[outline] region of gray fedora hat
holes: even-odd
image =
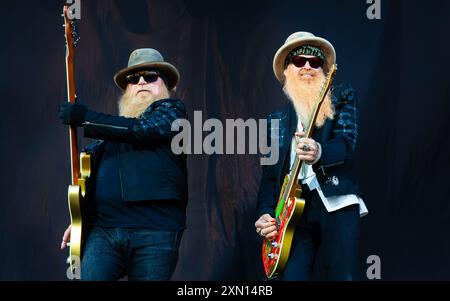
[[[336,61],[336,53],[332,44],[324,38],[318,37],[311,33],[307,32],[303,32],[299,31],[292,34],[287,38],[284,44],[279,48],[274,57],[273,62],[273,70],[276,77],[280,83],[284,84],[285,78],[284,73],[285,65],[285,61],[290,52],[295,49],[301,46],[307,45],[314,46],[322,50],[325,56],[325,67],[324,69],[328,70]]]
[[[172,64],[165,62],[163,57],[160,52],[154,49],[150,48],[135,49],[130,55],[127,67],[117,72],[114,76],[114,80],[118,87],[125,90],[127,86],[126,76],[132,73],[145,70],[152,69],[156,69],[160,71],[164,74],[167,79],[168,90],[172,90],[178,83],[180,76],[178,71]]]

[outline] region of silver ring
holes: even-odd
[[[256,233],[262,237],[264,236],[262,233],[262,229],[260,228],[258,228],[256,232],[258,232]]]
[[[305,143],[302,148],[303,151],[310,151],[311,149],[310,145],[306,143]]]

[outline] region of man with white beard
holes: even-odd
[[[285,108],[269,115],[268,120],[279,119],[279,160],[274,166],[263,166],[263,173],[258,194],[256,232],[267,240],[274,240],[278,234],[278,226],[275,219],[275,208],[284,178],[291,168],[296,155],[306,163],[306,168],[300,172],[298,180],[302,187],[302,197],[306,202],[303,214],[297,224],[288,261],[279,279],[284,280],[352,280],[357,278],[359,227],[359,218],[369,212],[361,198],[360,188],[350,176],[351,160],[357,138],[357,119],[356,96],[354,89],[348,84],[334,87],[326,96],[314,125],[314,134],[312,138],[306,138],[304,128],[308,123],[328,71],[336,61],[335,49],[330,42],[307,32],[297,32],[290,35],[274,56],[273,69],[277,80],[283,85],[283,89],[290,102]],[[295,135],[299,143],[295,143]]]
[[[179,80],[179,72],[174,66],[164,61],[162,55],[155,49],[148,48],[135,50],[131,53],[127,67],[116,73],[113,80],[124,92],[119,102],[119,117],[92,111],[82,104],[65,103],[60,106],[59,113],[62,123],[83,127],[85,137],[99,139],[84,150],[91,154],[92,162],[92,172],[88,184],[87,204],[91,205],[92,217],[88,222],[90,230],[86,242],[81,264],[81,280],[117,280],[127,275],[129,280],[170,280],[178,259],[178,250],[182,234],[185,228],[187,197],[187,179],[186,158],[185,154],[175,155],[171,150],[171,138],[177,134],[171,130],[172,123],[179,118],[187,118],[185,106],[181,100],[170,98]],[[70,238],[70,225],[64,234],[61,249],[65,248]]]

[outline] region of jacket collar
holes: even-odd
[[[280,159],[284,160],[284,161],[290,158],[290,151],[291,147],[292,139],[297,129],[298,121],[298,117],[292,102],[288,101],[290,102],[286,108],[287,112],[287,117],[281,125],[280,123],[280,128],[283,127],[286,129],[285,142],[280,150]],[[315,130],[313,134],[313,139],[318,142],[322,144],[327,141],[331,130],[332,130],[332,120],[328,119],[325,123],[321,128]]]

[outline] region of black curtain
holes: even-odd
[[[135,48],[152,47],[161,51],[165,59],[179,68],[181,79],[176,95],[185,101],[191,116],[200,109],[204,118],[261,119],[287,102],[272,72],[273,55],[290,33],[301,30],[312,32],[331,41],[337,50],[338,74],[335,82],[351,82],[358,92],[360,112],[360,130],[354,172],[365,192],[364,199],[371,213],[361,220],[360,279],[366,279],[367,257],[375,254],[381,258],[381,275],[383,280],[450,280],[450,240],[447,234],[450,229],[449,166],[450,141],[448,137],[450,104],[448,78],[450,45],[447,13],[450,9],[449,1],[381,1],[381,20],[369,20],[365,14],[369,5],[364,0],[322,1],[286,0],[272,1],[132,0],[82,0],[79,28],[81,39],[76,51],[75,72],[77,98],[94,110],[115,114],[120,92],[111,81],[115,72],[126,65],[129,53]],[[66,98],[65,75],[65,49],[61,15],[63,1],[10,1],[0,2],[1,63],[0,88],[2,115],[0,121],[1,147],[0,258],[0,280],[64,280],[67,267],[65,260],[67,253],[59,251],[61,236],[69,221],[66,194],[70,171],[67,128],[58,123],[57,106]],[[186,230],[181,245],[179,262],[173,280],[258,280],[263,278],[260,254],[261,243],[254,231],[256,197],[260,178],[259,158],[255,155],[190,155],[188,161],[190,191]],[[89,141],[80,137],[80,145]]]

